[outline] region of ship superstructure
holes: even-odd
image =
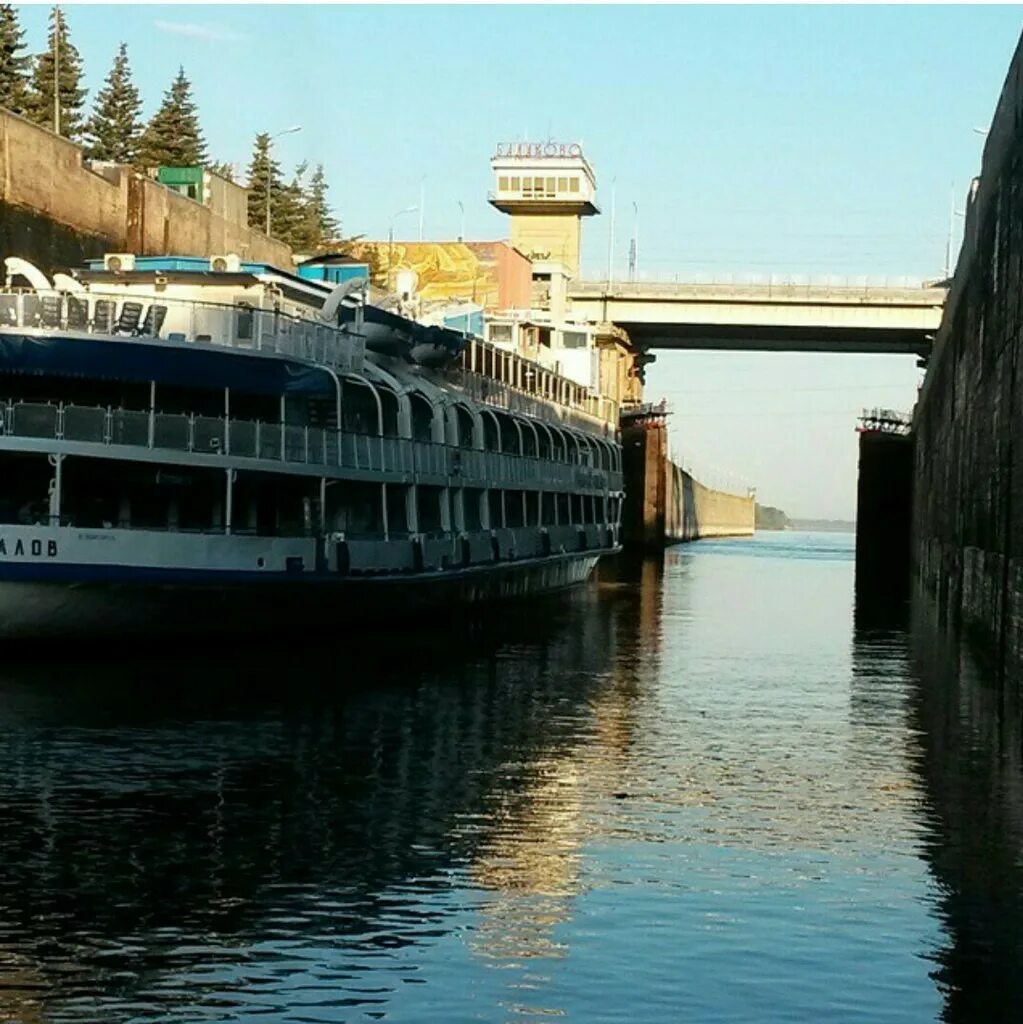
[[[0,300],[0,635],[118,631],[136,627],[190,629],[340,621],[356,613],[413,606],[434,612],[448,604],[544,591],[584,580],[600,555],[618,549],[622,480],[615,405],[588,389],[510,351],[444,327],[426,326],[367,304],[357,281],[332,288],[261,264],[125,258],[50,281],[22,261],[9,258],[7,283]]]

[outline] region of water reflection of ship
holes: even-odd
[[[510,963],[561,958],[567,950],[555,937],[555,928],[572,917],[574,899],[581,893],[581,849],[599,825],[601,803],[626,794],[618,793],[632,743],[636,704],[640,697],[640,677],[653,678],[639,671],[659,655],[663,563],[660,559],[618,560],[602,566],[597,580],[605,593],[623,595],[612,628],[604,637],[592,636],[588,641],[608,644],[605,678],[587,703],[585,727],[573,729],[576,741],[542,753],[528,765],[508,765],[502,785],[491,794],[492,808],[471,868],[471,878],[489,894],[470,942],[475,955],[502,967]],[[527,987],[535,999],[536,975]],[[518,1011],[537,1011],[534,1005]],[[543,1013],[557,1012],[548,1006]]]
[[[906,756],[924,805],[916,815],[922,826],[921,851],[937,884],[936,908],[945,934],[945,945],[933,954],[936,965],[934,976],[944,1000],[942,1019],[950,1024],[1017,1022],[1023,1012],[1023,733],[1018,695],[997,686],[978,666],[967,647],[939,627],[927,602],[917,596],[912,617],[911,673],[917,678],[904,711],[916,742]]]
[[[590,590],[469,634],[407,638],[406,654],[372,645],[325,665],[323,651],[267,661],[225,657],[218,661],[76,665],[73,672],[20,666],[0,682],[0,754],[6,767],[0,807],[4,870],[0,878],[0,963],[18,957],[18,971],[5,979],[7,1001],[28,998],[17,977],[36,977],[31,987],[50,1006],[65,999],[61,965],[74,964],[75,994],[106,998],[105,981],[119,971],[118,998],[172,999],[173,985],[154,994],[153,979],[183,966],[163,962],[167,934],[211,937],[238,945],[264,935],[266,917],[291,907],[294,927],[361,949],[369,934],[395,926],[374,921],[382,894],[412,878],[420,888],[443,887],[445,872],[480,860],[478,879],[503,893],[573,888],[578,793],[552,802],[549,786],[573,777],[583,736],[623,748],[629,743],[627,704],[635,684],[615,650],[634,627],[629,599]],[[512,875],[496,870],[491,859],[506,825],[547,837]],[[417,941],[416,933],[395,929],[387,940],[397,946]],[[321,899],[345,911],[314,915],[309,906]],[[218,998],[241,982],[220,979]],[[54,953],[36,962],[32,951],[45,945]]]

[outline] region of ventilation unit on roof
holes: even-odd
[[[238,255],[231,253],[232,254],[217,255],[211,256],[209,260],[209,270],[216,272],[238,272],[241,268],[241,261]]]
[[[135,255],[130,253],[111,253],[104,255],[103,260],[105,270],[117,273],[122,272],[131,271],[135,269]]]

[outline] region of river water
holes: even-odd
[[[899,623],[854,606],[852,536],[787,533],[677,547],[660,562],[605,567],[593,586],[479,623],[445,623],[354,640],[265,637],[261,651],[130,651],[110,656],[54,651],[0,668],[0,1022],[214,1021],[567,1022],[1017,1022],[1023,1018],[1023,774],[1018,711],[921,612]]]

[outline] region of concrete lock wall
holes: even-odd
[[[968,202],[963,246],[914,420],[915,454],[914,491],[914,564],[917,577],[936,598],[941,616],[978,636],[1009,679],[1023,676],[1023,211],[1023,59],[1017,47],[986,143],[981,174]]]
[[[754,535],[755,503],[754,498],[717,491],[706,487],[669,459],[666,424],[656,417],[625,426],[622,431],[624,472],[626,497],[623,512],[623,534],[625,545],[637,549],[656,550],[668,544],[705,538]]]
[[[108,251],[127,251],[148,255],[206,255],[233,252],[247,259],[269,262],[288,269],[292,266],[290,248],[240,223],[235,223],[127,168],[106,166],[101,174],[84,165],[82,148],[0,107],[0,255],[18,255],[35,263],[47,272],[67,268]]]

